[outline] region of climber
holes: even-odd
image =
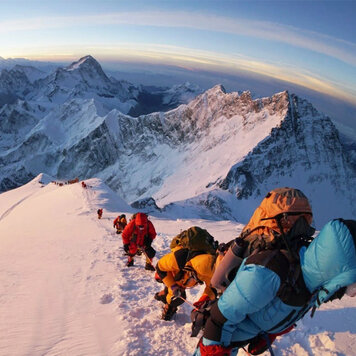
[[[172,251],[161,258],[156,265],[156,280],[164,283],[165,287],[163,290],[155,294],[155,299],[164,302],[162,317],[163,320],[171,320],[177,311],[179,305],[183,304],[186,299],[185,289],[195,287],[193,286],[205,284],[205,289],[199,300],[194,303],[194,307],[198,308],[207,301],[215,299],[215,294],[210,285],[210,281],[214,271],[216,259],[216,250],[218,243],[208,232],[208,231],[197,226],[193,226],[187,230],[183,231],[173,239],[170,246]]]
[[[145,269],[153,271],[156,270],[152,264],[152,260],[156,252],[151,245],[156,236],[156,232],[154,226],[145,213],[139,212],[133,215],[134,216],[124,229],[122,233],[122,238],[125,251],[128,255],[127,267],[133,266],[134,262],[134,257],[138,251],[142,251],[146,257],[146,262]]]
[[[116,229],[116,233],[120,235],[126,226],[127,224],[126,215],[124,214],[120,214],[122,215],[117,216],[113,223],[113,227]]]

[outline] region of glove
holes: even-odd
[[[170,287],[172,291],[173,296],[172,296],[171,300],[174,300],[181,297],[182,295],[182,291],[180,287],[176,284],[175,284]]]
[[[127,253],[129,253],[129,244],[124,244],[124,251]]]
[[[208,295],[207,294],[203,294],[200,298],[199,300],[192,304],[197,308],[195,309],[199,309],[208,301],[210,301],[210,299]]]
[[[214,344],[210,345],[204,345],[201,338],[199,342],[198,346],[200,350],[200,355],[203,356],[230,356],[232,348],[230,347],[225,347],[221,345]]]

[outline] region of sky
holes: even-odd
[[[234,76],[269,82],[278,81],[298,86],[344,102],[348,105],[356,106],[356,25],[354,20],[356,13],[356,1],[330,1],[326,0],[294,1],[251,0],[247,1],[229,0],[210,1],[200,0],[133,1],[105,0],[60,0],[56,1],[0,0],[0,56],[4,58],[22,57],[30,59],[69,62],[88,54],[94,56],[103,66],[107,64],[112,69],[127,71],[140,69],[144,72],[165,74],[173,71],[189,73],[196,77],[214,75],[219,77]]]

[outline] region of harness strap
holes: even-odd
[[[266,341],[269,351],[271,355],[272,356],[274,356],[274,352],[273,352],[270,340],[267,333],[264,332],[262,335]]]
[[[130,238],[130,242],[136,243],[137,239],[137,233],[135,231],[137,227],[136,226],[136,222],[134,225],[133,232]],[[149,236],[149,225],[147,221],[147,234],[144,235],[144,239],[147,236]]]

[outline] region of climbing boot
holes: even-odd
[[[146,261],[145,270],[155,271],[155,268],[151,263],[147,262]]]
[[[162,313],[161,319],[167,321],[172,320],[173,317],[177,311],[178,308],[177,307],[173,307],[169,304],[165,304],[163,308],[163,312]]]
[[[166,296],[167,294],[165,290],[162,290],[162,291],[155,293],[154,298],[158,301],[162,301],[160,302],[166,303]]]
[[[130,267],[134,265],[134,261],[131,257],[131,259],[129,259],[126,265],[128,267]]]

